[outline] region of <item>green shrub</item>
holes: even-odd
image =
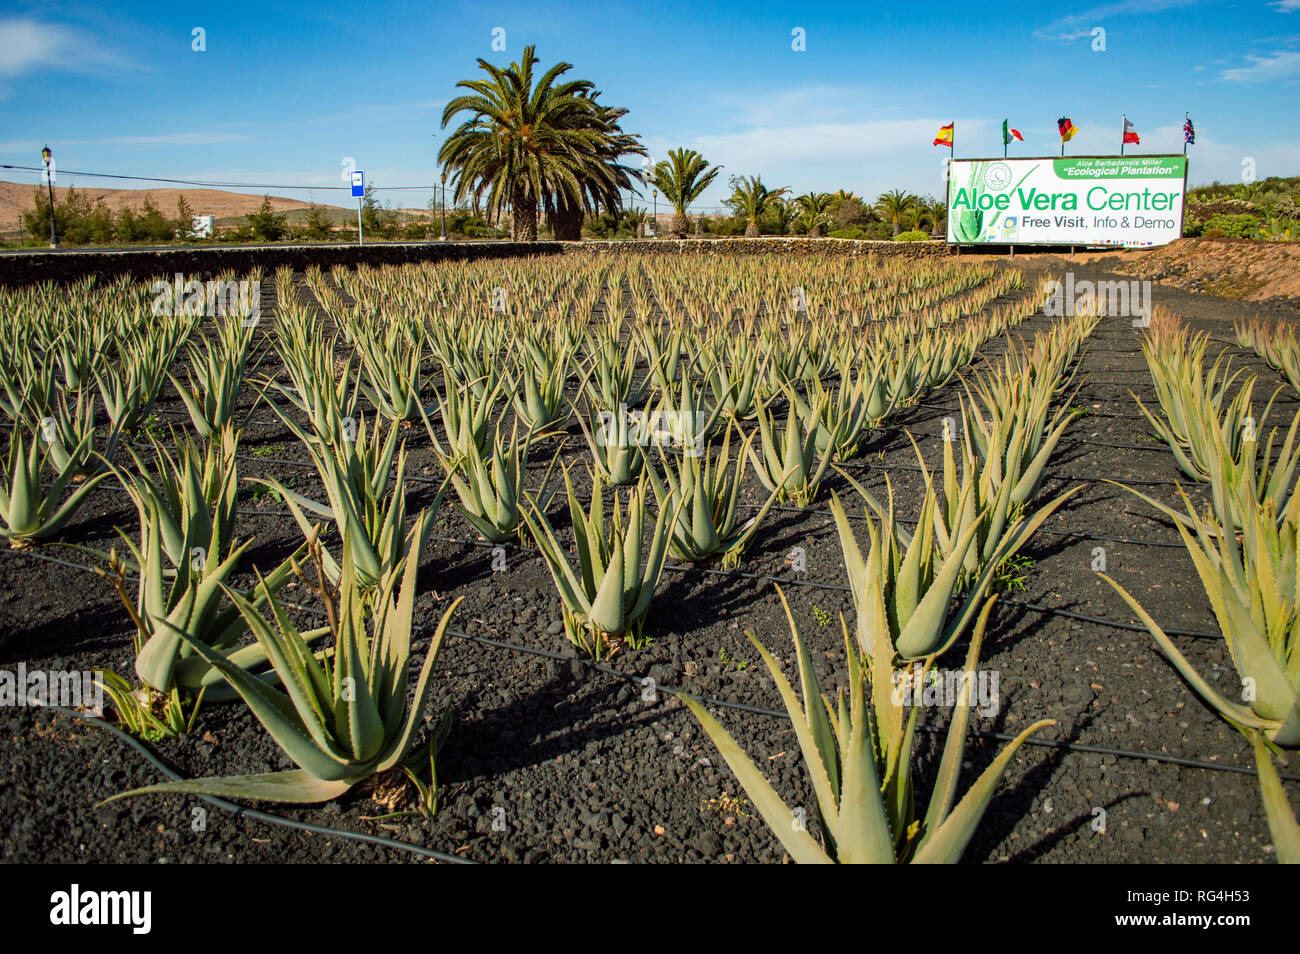
[[[904,242],[923,241],[927,241],[931,238],[927,233],[917,230],[910,230],[902,232],[893,239],[896,241]]]
[[[1200,224],[1200,234],[1208,238],[1218,238],[1222,237],[1237,238],[1245,238],[1254,237],[1260,225],[1259,217],[1247,214],[1227,215],[1220,214],[1211,216]]]
[[[835,229],[829,232],[829,236],[835,238],[864,240],[872,237],[866,230],[859,226],[851,226],[845,228]]]

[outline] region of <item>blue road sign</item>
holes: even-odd
[[[351,197],[363,198],[365,193],[364,184],[364,172],[360,170],[355,170],[351,172]]]

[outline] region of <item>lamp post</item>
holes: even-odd
[[[442,229],[441,240],[446,241],[448,237],[446,227],[446,201],[445,197],[446,179],[446,171],[441,173],[441,211]]]
[[[658,238],[657,204],[657,189],[652,190],[653,196],[653,216],[652,220],[654,224],[654,238]]]
[[[50,248],[58,248],[58,244],[55,217],[55,210],[52,189],[53,174],[52,169],[52,151],[47,145],[41,150],[45,169],[45,175],[50,206],[50,229],[51,233]]]

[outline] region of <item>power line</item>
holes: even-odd
[[[150,182],[157,182],[213,188],[245,188],[314,191],[350,191],[350,186],[297,185],[234,182],[203,181],[161,177],[138,176],[67,170],[61,170],[64,175]],[[436,190],[440,186],[431,182],[430,184],[414,186],[370,186],[376,191],[395,191]],[[5,164],[0,164],[0,169],[9,169],[24,171],[44,172],[44,168]]]

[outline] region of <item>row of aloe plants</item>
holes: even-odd
[[[1201,699],[1244,736],[1253,751],[1264,808],[1279,861],[1300,864],[1300,825],[1291,809],[1272,759],[1300,746],[1300,497],[1293,492],[1300,449],[1296,441],[1299,412],[1280,442],[1277,427],[1264,431],[1273,398],[1257,416],[1252,400],[1256,377],[1233,373],[1225,350],[1205,369],[1208,334],[1191,332],[1169,311],[1154,316],[1142,343],[1161,413],[1142,407],[1157,434],[1168,443],[1184,476],[1209,485],[1209,505],[1199,509],[1181,486],[1178,490],[1181,508],[1128,488],[1169,519],[1178,530],[1218,622],[1228,656],[1240,679],[1239,699],[1219,690],[1198,670],[1166,632],[1119,582],[1102,574],[1152,634],[1161,651]],[[1258,341],[1268,342],[1274,333],[1246,325]]]

